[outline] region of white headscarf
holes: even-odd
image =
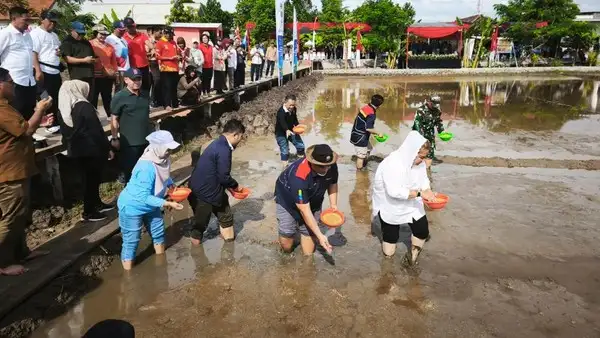
[[[155,189],[155,194],[158,196],[162,192],[165,187],[165,184],[170,176],[170,167],[171,163],[168,151],[172,149],[175,149],[180,145],[174,141],[172,136],[168,131],[160,130],[152,133],[145,138],[149,141],[149,144],[140,158],[140,160],[146,160],[152,162],[156,170]]]
[[[414,163],[420,148],[428,141],[416,131],[411,131],[406,138],[400,147],[385,158],[378,167],[373,184],[372,198],[373,208],[373,216],[380,212],[385,221],[392,224],[401,224],[410,222],[412,216],[418,217],[420,213],[424,213],[423,205],[421,199],[406,199],[410,190],[422,190],[429,189],[429,182],[424,161],[415,167]]]
[[[76,103],[84,101],[84,102],[88,102],[87,97],[90,91],[89,84],[83,81],[77,80],[70,80],[62,83],[58,96],[58,107],[63,121],[68,127],[73,127],[72,113],[72,109]]]

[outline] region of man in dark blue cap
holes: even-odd
[[[131,176],[132,171],[136,163],[143,153],[147,145],[146,137],[150,134],[151,130],[149,121],[150,105],[150,99],[147,91],[141,90],[142,80],[142,72],[136,68],[131,68],[124,72],[125,87],[120,91],[114,95],[111,105],[111,145],[114,149],[119,150],[119,155],[122,169],[125,176],[123,183],[127,183]]]
[[[71,34],[64,39],[61,45],[60,50],[68,65],[69,75],[71,80],[80,80],[88,83],[90,88],[88,99],[89,101],[93,92],[94,94],[94,65],[96,58],[92,47],[89,41],[84,38],[86,31],[83,23],[76,21],[70,24],[71,28]]]

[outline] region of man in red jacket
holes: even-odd
[[[126,26],[127,30],[123,37],[128,43],[128,49],[130,61],[130,66],[133,68],[137,68],[142,74],[142,90],[149,91],[151,83],[150,81],[149,62],[146,50],[146,45],[149,38],[148,36],[137,31],[136,25],[133,19],[128,17],[123,20],[124,25]]]

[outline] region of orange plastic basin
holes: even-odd
[[[428,201],[424,199],[423,200],[424,204],[430,209],[435,210],[443,209],[446,205],[450,198],[446,195],[441,193],[437,193],[434,201]]]
[[[345,221],[345,218],[343,213],[338,210],[328,209],[321,213],[321,217],[320,218],[322,223],[329,227],[334,228],[341,226]]]
[[[247,187],[243,187],[241,191],[236,191],[232,189],[229,189],[229,191],[233,197],[240,200],[245,199],[250,195],[251,191]]]
[[[171,200],[177,202],[181,202],[187,199],[191,192],[191,189],[181,187],[183,188],[177,188],[168,194]]]
[[[305,132],[306,128],[306,126],[304,125],[296,125],[292,130],[294,133],[299,134],[303,134]]]

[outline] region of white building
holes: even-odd
[[[132,17],[138,26],[144,27],[153,26],[162,26],[166,24],[165,17],[169,15],[172,5],[169,0],[131,0],[127,1],[119,0],[103,0],[101,1],[86,1],[82,4],[81,13],[93,13],[99,20],[105,15],[111,19],[111,10],[115,11],[118,17],[123,18],[130,12],[130,17]],[[206,0],[195,0],[195,3],[186,3],[185,6],[199,10],[201,2],[205,4]]]

